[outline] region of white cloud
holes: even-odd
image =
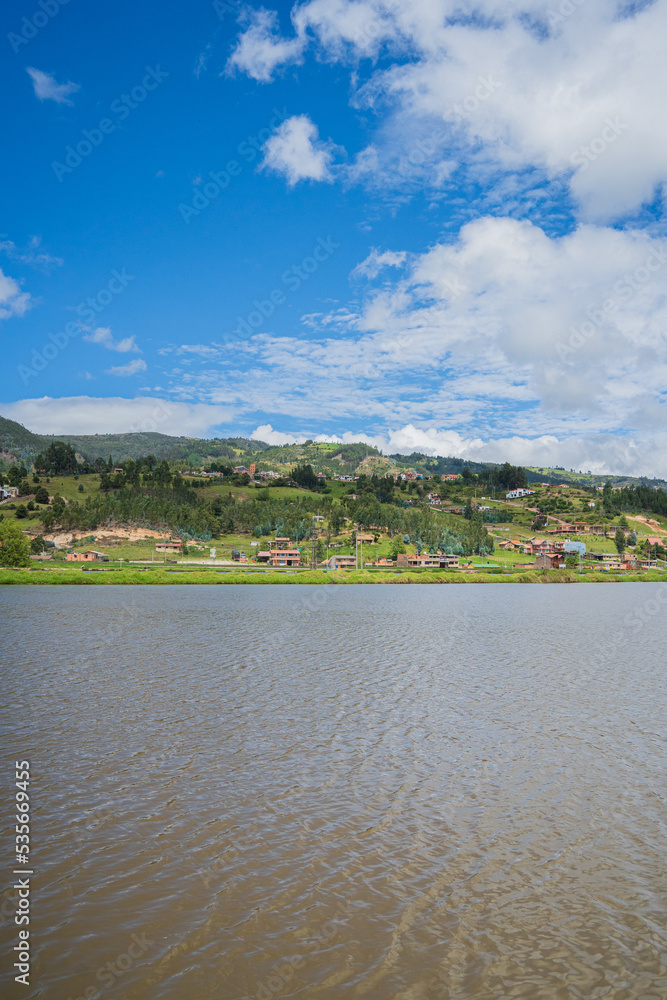
[[[134,335],[115,342],[110,328],[99,327],[94,330],[84,335],[82,339],[88,342],[101,345],[107,349],[121,353],[134,352],[141,352],[136,344]],[[120,373],[120,369],[114,372],[115,373]]]
[[[501,441],[514,454],[550,450],[565,456],[557,464],[592,466],[597,459],[612,468],[616,441],[618,468],[667,466],[667,452],[659,428],[667,423],[664,390],[667,376],[667,247],[645,231],[625,231],[585,224],[566,236],[553,239],[532,223],[505,218],[482,218],[463,227],[457,239],[436,244],[423,254],[406,256],[403,271],[370,287],[356,306],[305,315],[302,335],[258,334],[243,342],[244,359],[223,358],[199,372],[174,369],[172,392],[192,392],[212,402],[232,401],[241,413],[265,412],[272,431],[277,417],[291,419],[295,427],[339,425],[341,413],[376,439],[393,427],[445,428],[450,436],[440,446],[455,455],[461,443]],[[371,254],[369,273],[376,271]]]
[[[645,456],[641,441],[631,438],[620,441],[616,436],[603,435],[593,439],[582,437],[557,437],[553,435],[534,437],[515,436],[491,438],[467,437],[453,430],[428,427],[420,428],[411,423],[373,436],[351,430],[334,436],[275,431],[271,424],[261,425],[250,435],[251,439],[274,445],[302,444],[309,439],[318,442],[343,443],[365,443],[378,448],[386,455],[420,453],[432,456],[460,458],[480,462],[510,462],[518,465],[538,467],[562,466],[596,474],[641,475],[665,477],[664,460],[657,456]],[[661,432],[656,438],[662,456],[667,453],[667,433]]]
[[[317,127],[307,115],[298,115],[285,120],[263,146],[264,156],[262,167],[273,171],[286,177],[289,185],[294,186],[299,180],[332,181],[331,165],[336,148],[332,143],[319,140]]]
[[[276,12],[260,8],[254,11],[246,9],[243,16],[251,23],[241,35],[235,48],[227,63],[227,73],[240,70],[260,82],[270,82],[276,68],[285,63],[299,62],[304,46],[304,41],[299,37],[289,40],[281,38],[279,34],[278,19]]]
[[[8,257],[38,268],[48,273],[51,267],[60,266],[64,263],[63,259],[54,256],[45,251],[37,252],[41,244],[41,237],[32,236],[26,249],[21,250],[12,240],[3,240],[0,244],[0,251],[5,253]]]
[[[122,366],[114,366],[105,370],[105,373],[110,375],[122,377],[132,376],[144,371],[147,369],[146,362],[142,359],[135,359]]]
[[[80,89],[80,85],[72,82],[61,84],[57,82],[54,76],[32,67],[28,67],[27,71],[33,81],[34,93],[39,100],[52,100],[58,103],[73,105],[72,101],[68,99],[70,94],[74,93]]]
[[[29,293],[22,292],[19,283],[14,279],[7,275],[0,268],[0,320],[9,318],[12,316],[22,316],[31,307],[32,303]]]
[[[293,37],[278,36],[276,16],[262,10],[261,49],[263,60],[236,61],[236,67],[267,81],[278,65],[302,61],[310,45],[318,59],[355,64],[353,103],[371,106],[379,121],[379,138],[359,155],[345,177],[404,186],[413,174],[435,189],[447,182],[458,160],[474,179],[497,184],[509,173],[520,179],[528,168],[569,185],[583,219],[603,222],[635,212],[667,182],[667,130],[660,127],[667,72],[663,41],[667,32],[667,0],[627,7],[622,14],[615,5],[593,0],[576,5],[555,5],[549,0],[521,0],[500,5],[494,0],[478,0],[465,19],[456,0],[413,0],[409,3],[388,3],[383,0],[310,0],[292,8]],[[356,65],[360,59],[377,57],[382,52],[384,59],[362,74]],[[256,27],[239,38],[240,48],[259,38]],[[388,165],[402,159],[407,166],[403,177]],[[425,156],[419,147],[424,142],[432,148]]]
[[[351,273],[351,277],[364,277],[370,279],[374,279],[381,270],[387,267],[401,267],[404,263],[407,256],[406,252],[385,251],[381,253],[375,248],[373,248],[367,258],[357,265]]]
[[[49,434],[69,434],[122,433],[142,431],[155,431],[176,436],[207,436],[216,427],[233,419],[234,411],[228,407],[172,401],[156,397],[142,397],[131,399],[117,397],[103,398],[77,396],[75,397],[27,399],[18,402],[0,403],[0,413],[7,418],[18,421],[36,433]]]

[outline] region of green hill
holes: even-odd
[[[429,456],[423,453],[383,455],[377,448],[364,443],[336,444],[307,441],[302,444],[276,446],[242,437],[205,439],[171,436],[155,432],[83,435],[41,435],[33,433],[15,421],[0,417],[0,471],[16,461],[29,467],[37,454],[57,440],[71,444],[80,458],[92,463],[98,457],[118,463],[152,454],[157,458],[180,464],[183,469],[197,468],[214,461],[247,466],[252,462],[263,468],[286,471],[297,464],[308,463],[317,471],[333,474],[351,475],[361,473],[383,475],[390,471],[413,469],[426,475],[462,473],[467,466],[473,474],[495,467],[496,463],[469,462],[460,458]],[[667,480],[614,475],[597,475],[554,468],[529,467],[526,471],[528,482],[566,483],[583,487],[595,487],[608,481],[619,487],[641,485],[667,490]]]

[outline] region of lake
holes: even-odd
[[[560,585],[8,587],[0,591],[5,759],[2,781],[5,886],[12,885],[14,759],[31,761],[30,987],[10,983],[5,996],[171,1000],[300,998],[398,1000],[504,1000],[508,998],[662,1000],[667,996],[665,932],[665,666],[666,584]],[[1,910],[4,955],[17,943],[16,892],[5,888]]]

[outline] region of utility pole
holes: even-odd
[[[313,519],[313,524],[311,536],[311,569],[316,570],[317,568],[317,532],[316,523]]]

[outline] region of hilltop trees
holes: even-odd
[[[75,451],[72,445],[59,441],[51,443],[47,449],[35,458],[34,465],[36,469],[54,475],[68,475],[77,473],[79,469]]]

